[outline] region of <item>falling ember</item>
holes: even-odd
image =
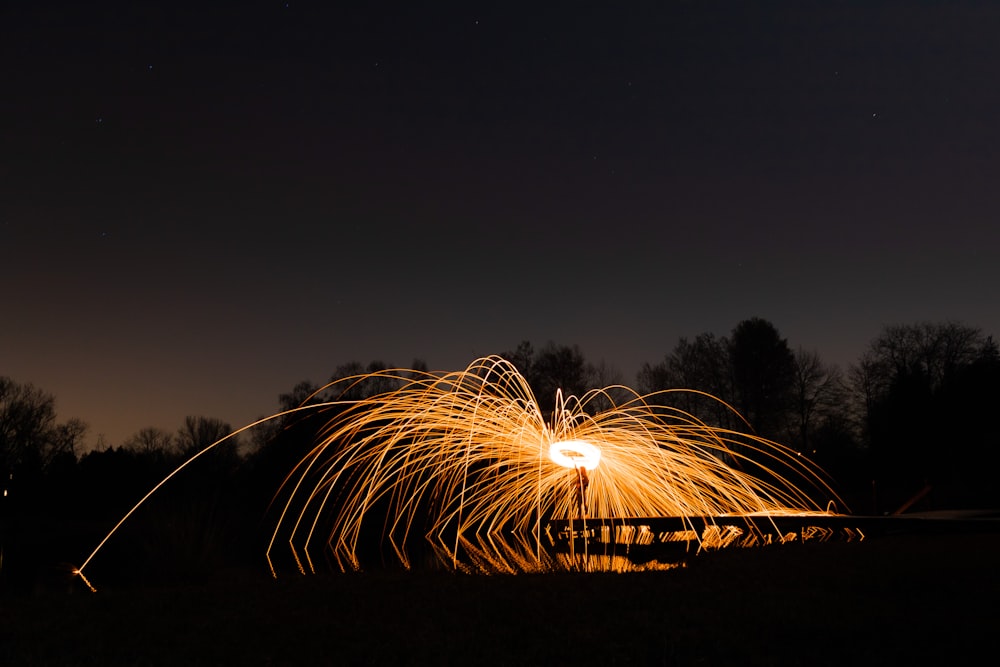
[[[266,555],[273,573],[276,550],[286,544],[301,572],[315,571],[314,558],[320,552],[342,570],[361,569],[360,551],[374,541],[391,550],[405,568],[418,544],[429,546],[439,561],[467,571],[501,572],[566,568],[565,561],[547,555],[541,548],[546,524],[589,514],[597,521],[625,523],[646,517],[717,517],[739,515],[771,516],[821,512],[820,506],[798,485],[805,483],[828,498],[835,497],[812,463],[782,445],[752,435],[706,425],[692,415],[667,405],[671,392],[642,395],[624,387],[597,389],[578,397],[557,394],[552,414],[544,414],[525,379],[509,361],[492,355],[477,360],[462,372],[436,373],[399,369],[381,371],[338,380],[321,390],[335,399],[297,410],[329,409],[335,414],[320,431],[315,447],[290,471],[275,497],[276,519]],[[217,442],[183,464],[142,499],[123,521],[152,493]],[[113,533],[113,529],[78,570],[79,574]],[[567,478],[567,468],[576,471],[576,483]],[[238,433],[287,412],[245,426]]]

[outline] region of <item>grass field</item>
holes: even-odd
[[[995,634],[1000,626],[1000,533],[947,535],[890,535],[854,543],[794,544],[700,555],[683,569],[623,575],[563,574],[484,577],[437,573],[369,573],[272,579],[262,573],[232,573],[207,584],[102,590],[94,595],[81,586],[0,599],[0,665],[285,665],[314,664],[623,665],[943,665],[995,659]]]

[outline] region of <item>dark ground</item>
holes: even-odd
[[[93,595],[76,580],[66,591],[47,590],[0,599],[0,665],[100,665],[467,664],[860,665],[926,665],[969,664],[991,654],[1000,622],[1000,533],[946,535],[889,535],[851,543],[795,544],[701,555],[682,570],[621,575],[569,574],[484,577],[435,573],[388,573],[272,578],[261,574],[232,574],[208,584],[101,590]]]

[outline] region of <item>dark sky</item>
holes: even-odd
[[[418,357],[434,369],[460,370],[477,356],[513,349],[522,340],[578,344],[589,361],[615,366],[629,384],[642,363],[662,360],[682,335],[724,334],[752,315],[769,319],[790,342],[846,369],[885,325],[952,320],[1000,334],[1000,223],[1000,3],[868,2],[363,3],[295,2],[5,3],[0,13],[0,373],[54,393],[60,418],[79,417],[91,424],[90,441],[116,444],[145,425],[175,430],[187,414],[217,417],[237,426],[278,409],[277,396],[301,380],[323,381],[343,362],[379,359],[405,367]]]

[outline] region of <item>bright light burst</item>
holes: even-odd
[[[322,390],[336,399],[301,410],[329,408],[335,414],[320,432],[318,443],[288,475],[274,500],[278,518],[266,553],[269,562],[285,542],[302,572],[315,570],[314,557],[323,550],[341,570],[361,569],[361,553],[372,540],[390,548],[403,566],[409,567],[413,546],[429,544],[437,559],[457,568],[490,572],[540,570],[572,566],[540,549],[547,520],[598,518],[611,521],[652,517],[717,517],[725,515],[773,515],[821,511],[799,484],[805,483],[833,498],[816,467],[784,446],[744,433],[708,426],[692,415],[666,405],[670,391],[644,396],[619,385],[589,392],[580,397],[556,395],[553,413],[544,415],[523,376],[505,359],[491,355],[477,360],[463,371],[445,374],[394,369],[339,380]],[[371,386],[380,387],[372,396],[349,400],[350,394]],[[598,569],[622,569],[613,558]]]
[[[555,463],[573,469],[583,468],[588,471],[595,469],[600,462],[601,450],[591,443],[580,440],[555,441],[549,448],[549,458]]]
[[[591,391],[578,398],[557,393],[553,414],[544,416],[524,377],[507,361],[497,356],[477,360],[464,371],[448,374],[390,371],[349,378],[337,384],[350,388],[375,379],[396,379],[401,386],[353,403],[326,426],[319,443],[288,476],[283,489],[284,504],[268,552],[268,558],[282,535],[304,569],[314,570],[311,555],[315,544],[328,547],[336,563],[344,569],[360,568],[359,554],[366,525],[373,522],[404,565],[409,565],[408,544],[425,537],[455,566],[473,543],[490,556],[476,561],[504,563],[479,569],[521,570],[529,558],[505,556],[516,544],[540,560],[540,532],[546,518],[576,518],[582,511],[603,519],[784,513],[819,510],[809,496],[776,470],[792,471],[831,494],[810,464],[777,443],[706,425],[691,415],[660,405],[668,395],[641,396],[621,386]]]

